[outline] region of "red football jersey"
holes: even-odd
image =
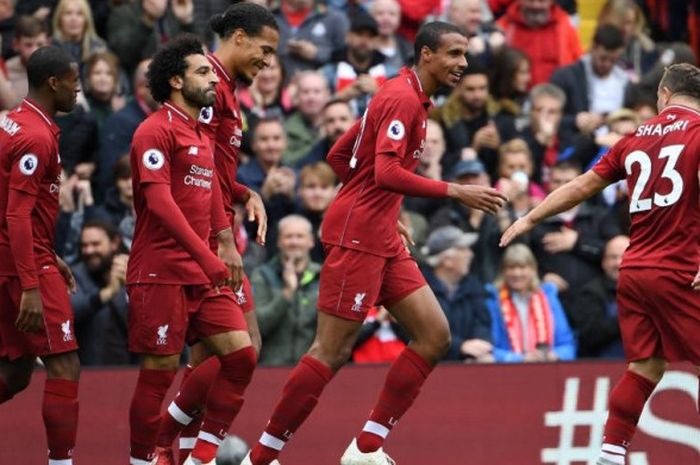
[[[396,256],[404,246],[397,231],[397,226],[403,195],[380,188],[375,182],[375,156],[380,154],[396,156],[400,159],[402,168],[412,172],[418,167],[425,145],[426,130],[428,113],[431,103],[414,72],[404,67],[399,76],[386,82],[372,99],[362,120],[355,124],[360,125],[358,134],[349,164],[350,170],[340,191],[326,213],[323,221],[321,237],[323,242],[386,257]]]
[[[611,182],[626,179],[630,195],[631,241],[623,259],[622,267],[641,267],[662,268],[696,272],[700,263],[700,190],[698,186],[698,171],[700,167],[700,113],[683,106],[673,105],[664,109],[660,114],[641,125],[635,133],[620,141],[592,168],[596,173]]]
[[[208,58],[220,80],[216,87],[216,100],[213,106],[205,108],[201,112],[199,120],[204,131],[210,139],[215,155],[216,172],[220,182],[223,199],[224,208],[230,223],[233,228],[234,210],[233,205],[237,199],[236,186],[242,187],[237,182],[238,157],[243,137],[240,105],[236,96],[236,87],[235,82],[229,75],[219,60],[213,54],[209,54]]]
[[[159,224],[147,207],[142,191],[146,183],[164,183],[170,185],[173,198],[194,231],[206,245],[211,230],[212,188],[215,167],[213,155],[208,138],[201,129],[197,121],[171,103],[167,102],[159,110],[153,113],[139,126],[134,135],[130,155],[136,216],[135,230],[127,274],[128,284],[145,283],[172,284],[208,284],[209,280],[199,265],[184,248],[179,245]]]
[[[61,164],[58,149],[58,138],[60,130],[53,120],[33,101],[26,99],[0,121],[0,182],[0,276],[18,276],[13,255],[10,249],[6,214],[14,207],[8,204],[9,190],[22,191],[36,197],[36,203],[31,216],[34,258],[37,273],[56,271],[56,260],[54,248],[54,235],[59,204],[59,193],[61,178]]]

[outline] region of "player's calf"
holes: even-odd
[[[32,376],[35,357],[23,357],[11,362],[4,360],[0,360],[0,404],[9,400],[15,395],[28,387]]]
[[[78,397],[78,381],[80,369],[78,354],[74,351],[67,353],[42,357],[47,371],[42,408],[42,414],[47,434],[50,464],[54,461],[68,465],[72,463],[73,448],[76,442],[79,406]]]

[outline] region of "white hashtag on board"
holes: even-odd
[[[558,465],[569,465],[584,462],[588,465],[595,465],[602,441],[604,423],[607,415],[607,403],[610,380],[606,377],[596,379],[592,410],[578,410],[578,403],[580,378],[570,378],[566,380],[563,401],[563,407],[561,411],[549,412],[545,413],[545,426],[560,428],[559,443],[557,448],[544,448],[541,453],[541,459],[543,463],[550,463]],[[574,447],[574,434],[576,426],[583,426],[590,427],[590,433],[588,445]]]

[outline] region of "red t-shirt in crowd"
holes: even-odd
[[[132,171],[136,225],[126,280],[129,284],[144,283],[173,284],[208,284],[209,280],[193,257],[170,236],[149,211],[143,193],[144,186],[149,183],[162,183],[170,185],[172,196],[192,229],[206,245],[211,231],[212,191],[215,168],[213,155],[208,138],[196,120],[170,102],[166,102],[160,109],[149,116],[138,128],[134,134],[130,156]]]
[[[36,275],[48,271],[56,272],[56,258],[54,248],[54,238],[59,202],[59,193],[61,177],[61,163],[58,148],[58,138],[60,131],[57,125],[36,102],[26,99],[0,121],[0,276],[19,276],[24,288],[26,283],[38,284]],[[36,197],[36,202],[31,212],[31,230],[33,241],[33,257],[15,257],[11,247],[8,231],[7,215],[17,206],[8,205],[10,190],[16,190]]]
[[[696,272],[700,263],[700,190],[698,186],[698,171],[700,167],[700,113],[685,106],[673,105],[664,109],[660,114],[641,125],[636,132],[617,143],[593,168],[595,173],[612,182],[626,178],[630,197],[631,231],[631,243],[624,255],[622,267],[651,267]]]
[[[323,221],[321,237],[323,242],[385,257],[395,256],[402,251],[403,244],[397,231],[397,226],[403,195],[379,187],[375,180],[376,157],[386,155],[398,157],[402,169],[414,172],[418,166],[424,149],[428,113],[431,103],[414,72],[404,67],[399,76],[386,82],[373,98],[363,118],[332,148],[329,159],[344,151],[353,155],[348,161],[349,170],[343,180],[343,186],[326,213]],[[347,150],[346,144],[354,144],[353,150]]]

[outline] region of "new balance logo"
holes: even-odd
[[[63,333],[63,341],[66,342],[73,340],[73,338],[70,326],[71,323],[70,320],[67,320],[61,324],[61,329]]]
[[[356,312],[360,312],[362,308],[364,298],[366,297],[366,293],[357,293],[354,298],[354,304],[351,309],[352,311]]]
[[[157,334],[158,334],[157,345],[166,345],[167,343],[167,336],[168,338],[167,332],[169,328],[168,324],[161,326],[158,327]]]
[[[190,147],[188,151],[188,155],[192,155],[197,156],[198,154],[198,147],[196,146],[190,146]]]

